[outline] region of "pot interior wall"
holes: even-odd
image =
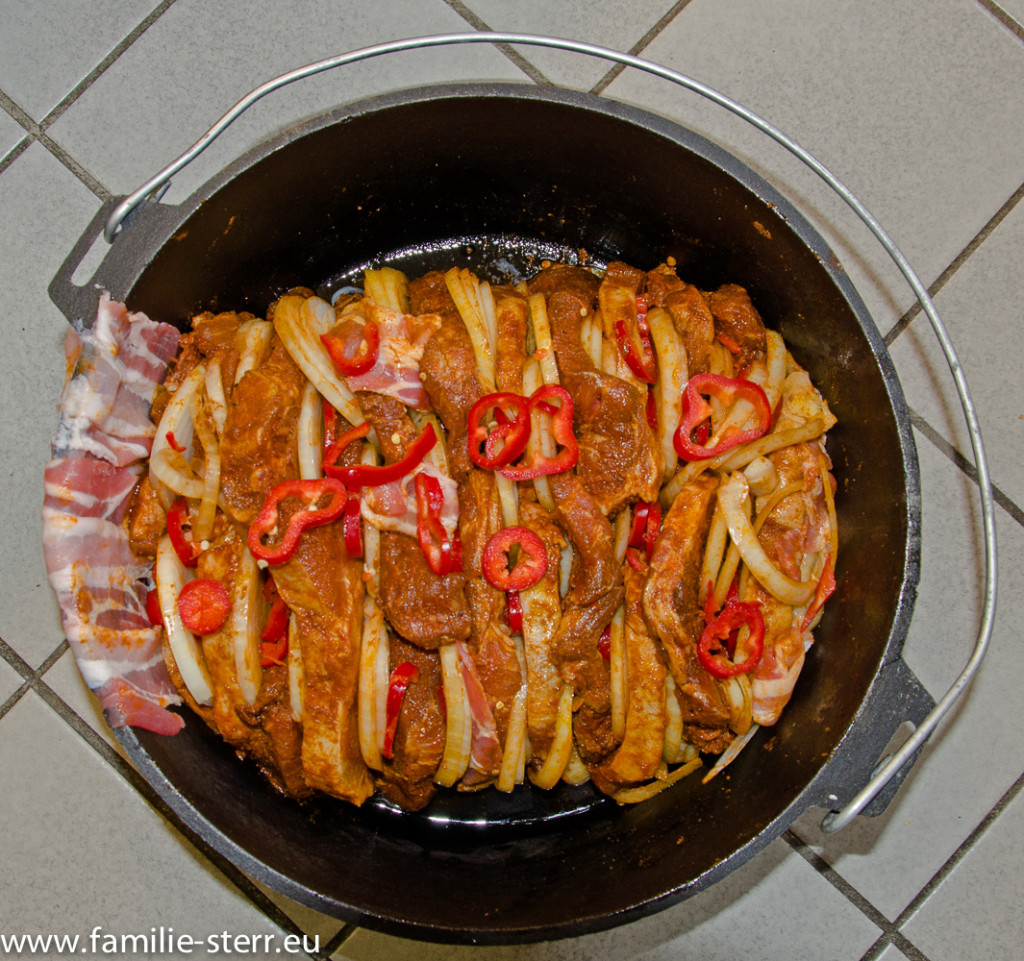
[[[498,282],[538,268],[540,258],[583,254],[598,263],[620,258],[647,270],[673,255],[681,277],[706,289],[728,281],[746,285],[768,325],[780,329],[840,418],[829,439],[841,512],[840,589],[826,613],[795,696],[779,725],[761,734],[726,776],[703,787],[695,776],[636,809],[619,809],[580,788],[541,797],[527,789],[514,802],[493,793],[450,797],[421,815],[398,815],[373,805],[359,812],[324,799],[303,808],[278,797],[193,718],[180,737],[126,736],[152,777],[172,784],[180,814],[251,873],[314,907],[387,930],[441,939],[526,940],[589,931],[639,916],[694,892],[761,848],[814,799],[808,789],[846,735],[883,661],[896,654],[903,638],[896,622],[914,586],[906,563],[915,469],[903,405],[880,341],[855,294],[821,242],[783,200],[737,163],[685,131],[617,105],[578,96],[513,88],[462,89],[393,98],[318,121],[243,159],[194,201],[125,294],[130,307],[185,326],[199,309],[246,309],[262,315],[271,301],[293,284],[328,289],[364,265],[396,262],[413,272],[465,262]]]

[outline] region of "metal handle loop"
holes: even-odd
[[[341,66],[396,52],[467,43],[516,44],[554,48],[606,60],[643,71],[690,90],[723,107],[772,138],[810,168],[842,198],[880,242],[912,288],[937,337],[953,377],[969,431],[980,496],[985,546],[986,577],[983,610],[974,650],[960,675],[908,740],[874,772],[867,784],[839,811],[830,811],[820,824],[824,833],[835,833],[848,825],[917,752],[973,679],[987,650],[994,623],[997,581],[996,535],[993,492],[977,412],[957,353],[923,283],[886,231],[855,195],[817,159],[767,121],[725,95],[685,75],[633,55],[577,41],[518,33],[474,32],[417,37],[370,46],[301,67],[262,84],[239,101],[188,150],[117,205],[104,226],[104,237],[112,244],[125,218],[145,199],[167,188],[171,178],[205,149],[247,108],[268,94],[292,82]]]

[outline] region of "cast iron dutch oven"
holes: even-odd
[[[610,100],[557,89],[510,84],[437,87],[384,96],[338,110],[289,130],[243,157],[178,207],[149,201],[132,215],[89,284],[77,287],[69,279],[113,206],[104,207],[51,285],[51,296],[69,319],[93,315],[98,286],[140,312],[184,327],[202,309],[264,310],[273,299],[294,284],[332,289],[367,265],[397,264],[411,275],[456,263],[496,282],[536,270],[541,258],[586,255],[598,264],[619,258],[648,270],[671,255],[681,276],[705,290],[730,281],[746,286],[765,320],[780,331],[839,417],[827,446],[836,469],[841,535],[838,590],[828,606],[792,701],[775,727],[761,731],[727,773],[706,785],[693,775],[645,803],[621,808],[588,787],[445,795],[418,814],[399,813],[371,800],[361,810],[327,799],[300,804],[279,796],[194,716],[174,738],[121,728],[117,734],[134,764],[189,827],[251,876],[320,911],[378,930],[429,940],[486,943],[535,941],[592,932],[645,916],[705,889],[753,857],[809,807],[834,808],[860,790],[901,721],[919,722],[933,703],[900,659],[919,573],[919,478],[907,410],[883,343],[857,294],[826,244],[781,195],[733,157],[685,128]]]

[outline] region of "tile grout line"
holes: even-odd
[[[181,834],[261,913],[278,926],[292,934],[306,933],[238,868],[185,825],[136,769],[123,757],[43,680],[43,676],[68,648],[67,640],[62,641],[36,670],[15,651],[0,637],[0,656],[26,680],[18,691],[0,707],[4,714],[29,690],[33,690],[62,721],[76,733],[166,821]],[[319,961],[329,961],[329,956],[322,953],[310,956]],[[344,931],[344,927],[332,939],[336,939]]]
[[[678,0],[627,52],[631,55],[638,56],[675,18],[692,0]],[[627,68],[622,64],[616,64],[590,89],[590,93],[599,95]]]
[[[1017,779],[1004,793],[985,816],[949,857],[900,914],[894,923],[899,926],[905,924],[920,908],[964,859],[989,830],[1000,816],[1024,789],[1024,772]]]
[[[38,124],[14,101],[0,89],[0,105],[29,135],[15,149],[19,155],[33,142],[38,142],[47,150],[104,203],[113,196],[102,183],[80,164],[62,147],[46,134]],[[0,165],[0,172],[6,170],[14,160],[9,154]]]
[[[1024,195],[1024,184],[1021,184],[945,269],[927,289],[930,298],[934,299],[946,284],[1013,210]],[[890,347],[896,339],[923,311],[920,302],[915,302],[882,338],[886,346]]]
[[[553,86],[553,82],[512,46],[508,44],[501,43],[493,45],[502,53],[516,66],[538,85]],[[467,7],[459,0],[443,0],[447,5],[477,31],[491,31],[492,29],[485,21]]]
[[[1024,41],[1024,26],[993,0],[977,0],[978,4],[993,16],[1004,27],[1016,36],[1017,39]]]
[[[912,426],[919,431],[962,472],[977,485],[977,470],[974,464],[947,440],[920,415],[911,409],[910,418]],[[993,501],[1000,507],[1018,524],[1024,527],[1024,510],[999,488],[992,484]]]
[[[176,0],[163,0],[98,63],[43,119],[39,124],[40,131],[44,131],[63,115],[92,84],[165,13]]]

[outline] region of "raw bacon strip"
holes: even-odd
[[[501,765],[502,750],[493,714],[484,691],[472,653],[464,642],[457,641],[456,649],[472,720],[472,734],[469,770],[462,780],[466,786],[481,785],[496,777]]]
[[[52,443],[53,458],[44,471],[43,548],[48,578],[56,593],[66,636],[86,683],[97,694],[110,726],[133,725],[163,733],[176,733],[185,723],[165,707],[181,703],[163,663],[159,629],[151,626],[144,610],[151,565],[136,557],[120,524],[150,448],[155,429],[149,415],[152,396],[177,348],[180,332],[168,325],[154,322],[142,314],[132,314],[103,293],[93,326],[75,325],[66,338],[68,373],[60,407],[61,418]]]
[[[413,316],[385,308],[366,298],[338,317],[341,323],[335,330],[351,336],[357,346],[362,339],[361,326],[353,321],[350,326],[345,323],[346,316],[356,312],[378,325],[380,338],[379,350],[373,366],[364,374],[346,377],[346,382],[352,391],[365,390],[393,397],[407,406],[424,410],[429,409],[429,402],[419,375],[420,363],[426,343],[441,324],[441,318],[433,314]]]

